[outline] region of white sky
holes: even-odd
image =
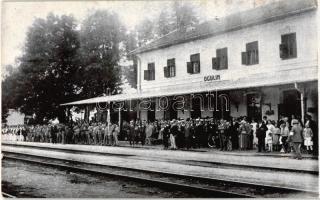
[[[16,58],[21,55],[22,49],[24,45],[26,33],[28,29],[32,24],[34,19],[38,17],[45,18],[49,12],[60,15],[67,14],[67,15],[71,14],[77,19],[79,23],[94,9],[107,9],[117,13],[124,24],[130,29],[147,17],[151,18],[157,15],[162,9],[169,5],[170,1],[63,1],[47,1],[45,2],[33,1],[24,2],[20,1],[2,2],[1,35],[2,46],[1,47],[1,61],[2,66],[9,64],[14,64]],[[270,0],[188,0],[189,3],[195,6],[197,12],[202,20],[208,20],[213,18],[216,16],[221,16],[253,7]]]

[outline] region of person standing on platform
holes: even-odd
[[[61,137],[61,143],[63,144],[67,143],[65,141],[66,136],[65,129],[65,125],[61,125],[60,127]]]
[[[134,132],[134,140],[135,144],[138,144],[140,140],[140,132],[141,124],[140,120],[137,120],[135,125]]]
[[[182,121],[179,121],[178,129],[178,133],[176,143],[177,141],[177,147],[179,148],[183,148],[185,145],[184,141],[186,140],[184,140],[185,134],[185,124],[184,120],[180,120]]]
[[[184,136],[185,146],[187,150],[189,150],[191,146],[191,139],[192,135],[191,130],[192,132],[191,127],[192,129],[191,125],[190,120],[191,119],[187,118],[185,126]]]
[[[309,124],[310,122],[311,121],[307,121],[305,125],[305,127],[303,131],[304,143],[309,154],[312,153],[313,149],[313,143],[312,139],[313,135],[312,129],[311,129]]]
[[[209,124],[209,118],[208,116],[205,120],[203,127],[203,132],[202,136],[201,143],[203,147],[208,147],[208,136],[210,135]]]
[[[258,139],[256,135],[256,132],[258,124],[257,124],[255,119],[252,119],[251,126],[252,124],[252,126],[253,142],[252,140],[253,144],[253,148],[257,148],[258,144]]]
[[[108,145],[110,145],[110,146],[114,144],[113,131],[114,133],[115,126],[111,121],[110,124],[108,132],[107,130]]]
[[[266,133],[266,144],[269,146],[269,145],[273,146],[273,141],[272,139],[274,135],[275,129],[275,127],[272,121],[271,120],[267,120],[267,127],[268,129]],[[271,149],[272,152],[273,148],[274,147],[272,147],[268,149],[270,150]],[[271,138],[271,143],[270,140],[269,135]],[[268,138],[269,142],[267,140]]]
[[[200,118],[197,118],[196,120],[196,124],[194,128],[195,142],[195,146],[198,148],[202,147],[201,146],[201,140],[203,128],[203,126],[202,126]]]
[[[122,125],[122,127],[124,135],[124,140],[128,140],[127,141],[129,140],[130,132],[130,126],[127,121],[124,121]]]
[[[92,123],[90,121],[87,125],[86,131],[87,143],[89,145],[93,144],[92,143],[93,129]]]
[[[315,121],[313,120],[311,115],[307,114],[306,117],[306,123],[308,123],[311,130],[312,130],[313,134],[312,140],[313,142],[313,154],[314,156],[318,156],[318,127]]]
[[[258,127],[258,128],[256,132],[258,140],[258,152],[262,152],[261,151],[265,152],[265,144],[266,132],[268,129],[265,123],[265,121],[260,121]]]
[[[275,123],[275,127],[273,137],[273,147],[275,151],[279,151],[280,150],[279,147],[279,141],[281,132],[280,129],[279,124],[274,122]]]
[[[129,142],[131,146],[134,146],[134,142],[135,130],[135,124],[133,120],[130,121],[129,130]]]
[[[175,119],[174,120],[173,118],[172,123],[170,130],[170,141],[171,147],[174,151],[175,150],[177,149],[176,142],[176,137],[178,134],[178,128],[177,123]]]
[[[163,141],[164,149],[168,149],[169,147],[170,130],[170,124],[169,126],[168,122],[164,122],[163,135]]]
[[[98,130],[97,123],[93,123],[93,137],[94,145],[97,145],[98,143]]]
[[[145,143],[146,139],[146,122],[144,119],[141,123],[140,121],[139,127],[138,140],[137,138],[138,143],[140,140],[142,147]],[[151,135],[152,133],[153,126],[152,123],[150,123],[151,129]]]
[[[248,131],[247,128],[247,123],[245,119],[243,119],[240,124],[239,131],[240,134],[239,143],[240,150],[247,150],[248,148],[249,141],[249,137],[248,137],[249,135],[247,131]]]
[[[84,123],[84,129],[83,127],[84,137],[84,144],[85,144],[89,145],[90,143],[90,137],[89,124],[88,123]]]
[[[220,151],[222,151],[226,150],[225,142],[226,140],[225,130],[226,132],[225,121],[222,119],[221,119],[218,126],[219,137]]]
[[[238,121],[237,118],[234,117],[232,120],[231,126],[230,129],[231,129],[230,131],[232,135],[231,137],[232,141],[232,145],[233,149],[238,149],[239,147],[239,136],[238,132],[239,126],[240,126]]]
[[[290,126],[288,121],[284,121],[282,125],[281,126],[281,138],[282,148],[284,153],[288,153],[289,151],[288,137],[289,135],[290,130],[289,126]]]
[[[151,141],[153,130],[153,126],[151,122],[148,122],[145,129],[146,137],[148,140],[149,141]]]
[[[293,149],[294,147],[295,154],[294,158],[299,160],[302,159],[301,152],[300,153],[301,144],[303,141],[303,132],[302,127],[299,126],[299,121],[297,119],[293,119],[292,121],[292,125],[293,125],[289,138],[290,137],[292,138],[290,139],[293,144]]]
[[[113,146],[118,146],[118,142],[119,144],[118,140],[118,136],[120,132],[120,129],[118,125],[117,124],[113,124],[114,127],[113,130],[114,128],[113,133]]]

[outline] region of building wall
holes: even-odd
[[[181,85],[192,82],[198,82],[203,81],[204,76],[209,75],[220,74],[223,80],[227,80],[246,76],[252,73],[261,73],[273,71],[317,65],[317,44],[313,41],[317,41],[316,11],[311,11],[280,20],[243,29],[218,35],[213,37],[201,40],[195,40],[191,42],[176,45],[166,48],[143,53],[138,55],[141,59],[141,85],[142,91],[151,91],[158,87],[166,89],[171,85]],[[296,32],[297,48],[297,58],[292,59],[282,60],[279,55],[279,45],[281,42],[281,34]],[[258,40],[259,46],[259,64],[247,66],[241,64],[241,52],[245,51],[246,43]],[[216,57],[216,48],[228,47],[228,70],[212,70],[212,57]],[[190,61],[190,54],[200,53],[200,57],[201,69],[200,74],[187,74],[186,62]],[[175,58],[176,66],[176,77],[168,78],[164,78],[163,66],[166,66],[167,59]],[[155,80],[151,81],[143,80],[144,72],[147,68],[147,64],[151,62],[155,62]]]

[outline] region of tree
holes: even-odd
[[[194,25],[199,23],[198,17],[197,17],[193,8],[193,7],[185,2],[182,3],[181,1],[174,1],[173,4],[173,8],[174,16],[176,23],[176,28],[179,29],[183,28],[189,25]]]
[[[155,28],[154,24],[156,24],[151,20],[147,18],[145,18],[142,22],[135,27],[135,30],[137,34],[137,38],[138,44],[139,47],[144,45],[150,42],[156,38],[157,38],[155,32]]]
[[[81,89],[80,97],[85,98],[91,98],[105,94],[108,89],[114,94],[121,92],[119,87],[120,85],[120,76],[118,63],[120,58],[120,44],[124,38],[125,30],[117,15],[104,10],[98,10],[90,15],[83,21],[80,32],[81,50],[80,54],[82,61],[81,65],[78,69],[77,74],[77,80]]]
[[[16,88],[16,82],[18,74],[19,71],[11,65],[7,65],[6,67],[5,65],[5,73],[3,73],[2,82],[2,93],[1,98],[2,96],[1,104],[2,122],[6,123],[6,119],[8,116],[9,109],[14,108],[15,108],[14,105],[15,96],[11,94],[15,94]]]
[[[124,75],[128,82],[131,87],[136,88],[137,86],[137,60],[135,55],[129,54],[130,52],[138,47],[137,35],[135,31],[131,31],[126,34],[124,42],[125,47],[125,51],[126,55],[125,59],[130,60],[134,63],[130,66],[122,70],[122,74]]]
[[[176,29],[176,26],[175,21],[173,16],[169,11],[168,13],[168,9],[163,9],[160,13],[157,22],[157,32],[159,36],[162,36],[167,34]]]
[[[58,117],[59,121],[65,122],[65,113],[64,108],[60,107],[60,104],[66,102],[74,100],[76,97],[77,88],[73,82],[73,77],[78,65],[77,52],[80,46],[78,32],[76,29],[77,24],[73,17],[64,15],[60,17],[49,13],[46,19],[37,18],[27,32],[27,37],[24,49],[24,53],[20,59],[20,64],[14,85],[17,89],[13,92],[9,91],[14,101],[14,106],[19,108],[24,114],[36,114],[36,123],[42,123],[44,118],[51,119]]]

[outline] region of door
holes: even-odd
[[[147,117],[148,121],[153,122],[155,121],[155,103],[153,100],[151,103],[150,109],[148,109],[147,113]]]
[[[283,114],[282,115],[286,117],[290,117],[293,115],[295,115],[297,117],[301,117],[301,110],[300,97],[300,93],[296,90],[286,90],[288,91],[283,91],[283,101],[282,110]]]
[[[255,119],[254,120],[256,121],[262,119],[261,106],[259,98],[259,94],[257,93],[253,93],[255,94],[247,94],[247,115],[249,120]]]
[[[192,119],[201,118],[201,107],[200,103],[201,103],[199,98],[193,98],[192,101],[192,108],[191,113],[190,111],[191,117]]]

